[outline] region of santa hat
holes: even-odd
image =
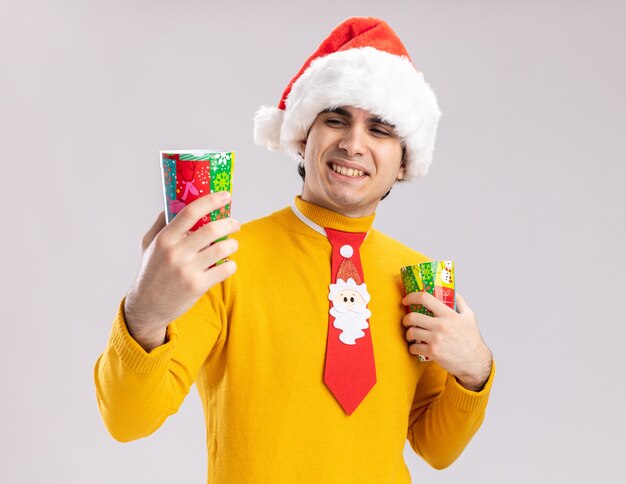
[[[426,174],[431,163],[438,121],[441,114],[434,93],[413,64],[404,46],[393,30],[382,20],[369,17],[353,17],[338,25],[308,59],[284,91],[278,106],[264,106],[256,113],[254,135],[256,143],[274,151],[284,151],[297,160],[302,161],[298,151],[302,140],[306,139],[308,130],[320,112],[342,106],[350,106],[364,109],[393,125],[406,150],[406,163],[405,180]]]

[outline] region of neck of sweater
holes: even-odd
[[[351,218],[325,208],[303,200],[299,195],[295,199],[294,204],[297,208],[305,217],[323,228],[329,228],[349,232],[369,232],[376,214],[363,217],[355,218]],[[309,233],[311,232],[316,233],[313,229],[309,227],[303,222],[296,218],[293,224],[298,224],[298,228],[305,230]]]

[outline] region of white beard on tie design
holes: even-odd
[[[368,320],[371,316],[371,312],[366,306],[370,299],[370,297],[365,283],[358,284],[350,277],[347,282],[339,278],[336,284],[330,285],[328,298],[333,304],[329,311],[335,319],[333,326],[342,331],[339,337],[340,341],[345,344],[352,345],[356,344],[356,340],[366,335],[363,331],[369,327]]]

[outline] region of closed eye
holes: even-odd
[[[374,127],[369,130],[374,134],[378,136],[385,137],[387,137],[392,136],[392,132],[389,131],[381,128],[375,127]]]
[[[326,124],[330,126],[344,126],[347,124],[343,120],[335,118],[329,118],[326,120]]]

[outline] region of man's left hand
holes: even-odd
[[[484,342],[480,334],[475,314],[460,295],[456,293],[457,312],[427,292],[414,292],[407,295],[402,301],[403,305],[420,304],[432,312],[433,316],[412,312],[404,316],[403,325],[407,328],[406,339],[410,343],[409,352],[416,355],[423,355],[436,362],[456,378],[463,387],[473,391],[480,391],[488,379],[492,365],[492,354]]]

